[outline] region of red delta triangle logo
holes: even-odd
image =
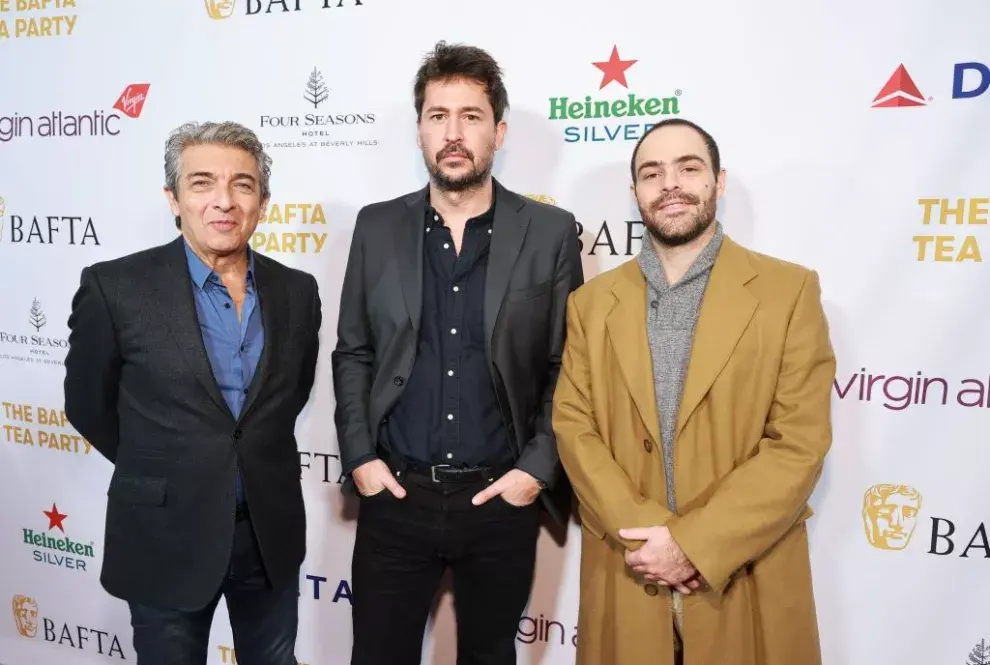
[[[900,64],[874,99],[871,108],[893,108],[926,106],[927,103],[924,96],[904,66]]]

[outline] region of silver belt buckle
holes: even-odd
[[[450,468],[451,465],[442,464],[444,465],[437,465],[431,466],[431,478],[434,483],[442,482],[437,479],[436,474],[436,470],[439,468]]]

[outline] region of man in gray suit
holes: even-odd
[[[414,88],[419,143],[431,178],[428,186],[414,193],[365,207],[358,213],[341,295],[337,346],[332,355],[338,440],[346,474],[345,490],[360,493],[360,508],[352,565],[354,665],[418,664],[428,615],[444,569],[452,568],[459,664],[514,664],[516,628],[531,591],[541,506],[563,523],[569,514],[570,490],[560,466],[549,416],[565,337],[566,299],[584,281],[574,216],[569,212],[515,195],[493,179],[490,170],[506,131],[507,95],[497,63],[478,47],[439,45],[420,67]]]
[[[184,124],[167,139],[165,159],[166,194],[181,237],[165,245],[85,268],[72,305],[65,383],[65,407],[68,419],[114,467],[108,493],[102,583],[109,593],[129,602],[139,665],[205,665],[212,619],[221,595],[225,598],[231,622],[237,661],[243,665],[295,665],[299,569],[306,551],[305,519],[294,427],[314,382],[322,307],[315,278],[252,252],[247,244],[269,201],[270,162],[254,132],[234,123]]]

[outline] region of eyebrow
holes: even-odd
[[[677,157],[673,162],[674,165],[692,161],[699,161],[704,163],[704,159],[698,155],[692,154]],[[641,172],[644,168],[652,168],[661,166],[662,162],[656,160],[652,160],[643,163],[638,167],[637,172]]]
[[[192,172],[186,176],[187,181],[199,177],[203,177],[215,180],[216,178],[215,174],[205,171]],[[256,182],[256,178],[249,173],[236,173],[231,180],[249,180],[253,183]]]
[[[483,114],[485,112],[481,107],[475,106],[464,107],[458,110],[461,112],[471,112]],[[429,113],[438,111],[449,112],[452,110],[447,107],[441,106],[432,106],[427,108],[426,113]]]

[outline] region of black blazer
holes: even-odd
[[[214,380],[198,322],[182,237],[166,245],[85,268],[73,300],[64,390],[66,415],[74,427],[115,466],[109,486],[101,583],[110,594],[129,601],[172,609],[200,609],[216,594],[227,570],[234,532],[236,468],[240,464],[247,499],[266,570],[276,586],[297,575],[305,554],[305,516],[294,430],[297,417],[309,399],[318,353],[322,306],[314,277],[259,254],[255,256],[255,282],[262,309],[264,348],[240,417],[235,421]]]
[[[552,479],[550,492],[542,493],[543,505],[558,521],[565,522],[570,513],[571,490],[561,469],[551,423],[552,401],[564,345],[567,296],[584,282],[574,215],[566,211],[511,192],[495,181],[496,207],[486,279],[484,310],[487,355],[502,414],[515,448],[516,466],[544,478]],[[424,206],[428,187],[403,197],[366,206],[358,212],[342,288],[336,347],[331,356],[336,403],[335,420],[342,462],[346,471],[361,456],[377,453],[379,426],[402,393],[415,359],[422,304]],[[343,490],[353,494],[353,481],[348,475]]]

